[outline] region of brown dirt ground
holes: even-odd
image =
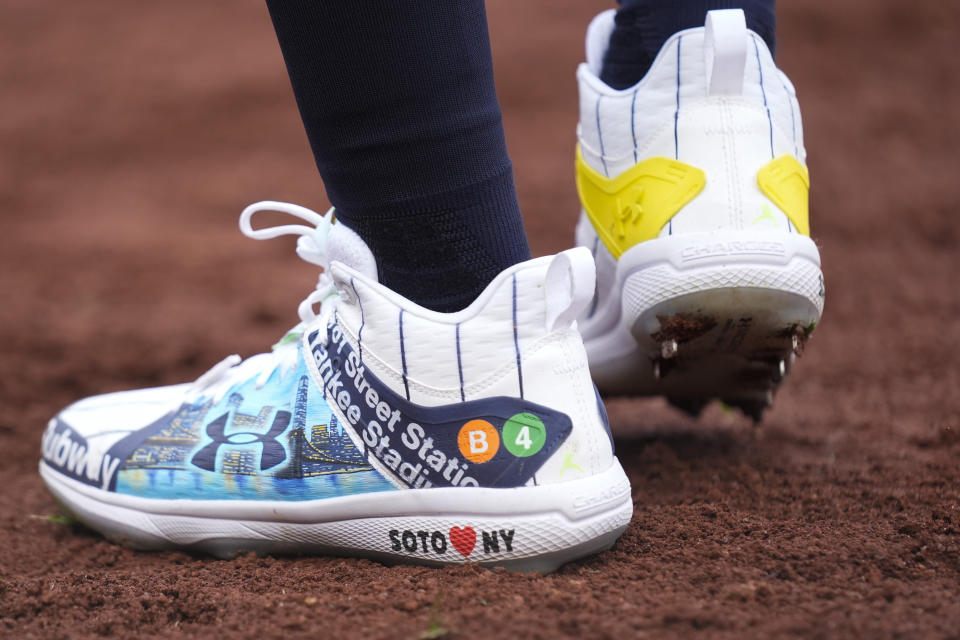
[[[811,156],[815,236],[821,241],[829,293],[825,319],[762,428],[715,406],[694,422],[653,401],[616,400],[609,403],[619,454],[633,483],[636,512],[629,530],[612,551],[544,577],[465,567],[436,570],[334,558],[245,558],[223,561],[177,553],[135,553],[84,530],[46,519],[56,511],[36,472],[41,430],[54,411],[79,397],[112,390],[192,379],[229,352],[257,353],[292,324],[294,307],[316,278],[284,242],[248,243],[236,230],[236,215],[247,202],[272,197],[324,208],[324,199],[265,9],[258,0],[138,2],[0,1],[0,439],[0,636],[16,638],[329,636],[334,637],[489,637],[960,637],[960,474],[958,253],[960,66],[955,43],[960,31],[960,3],[886,0],[783,2],[779,61],[799,87]],[[577,210],[572,174],[573,129],[576,119],[574,71],[587,21],[605,2],[491,0],[490,11],[500,95],[528,228],[537,254],[560,250],[569,244]]]

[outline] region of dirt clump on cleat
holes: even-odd
[[[695,315],[690,313],[678,313],[671,316],[656,315],[661,328],[650,336],[657,342],[664,343],[672,340],[679,344],[693,340],[705,334],[717,326],[717,322],[713,317]]]

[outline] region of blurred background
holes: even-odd
[[[812,178],[812,230],[822,249],[827,289],[825,318],[762,428],[715,406],[697,423],[655,402],[617,399],[609,404],[613,426],[636,493],[638,513],[624,543],[642,559],[643,577],[667,596],[648,605],[664,612],[687,594],[702,594],[702,615],[729,620],[709,600],[729,581],[777,581],[750,572],[765,563],[745,541],[739,555],[666,557],[643,541],[700,520],[699,534],[730,540],[741,516],[756,518],[781,535],[770,546],[817,549],[809,579],[845,603],[838,611],[823,604],[815,589],[799,586],[764,604],[748,593],[741,609],[772,633],[786,629],[787,602],[809,601],[801,630],[883,630],[880,611],[900,610],[900,631],[946,629],[959,610],[945,595],[960,575],[957,455],[960,451],[960,303],[958,233],[960,206],[960,55],[960,3],[937,0],[812,0],[780,3],[778,62],[799,90]],[[24,517],[53,509],[34,472],[42,427],[57,409],[83,395],[192,379],[229,353],[261,352],[296,321],[295,306],[314,285],[316,272],[295,256],[292,241],[250,242],[237,231],[236,218],[245,204],[262,199],[288,200],[323,212],[327,206],[265,6],[258,0],[160,2],[0,0],[0,448],[7,453],[2,473],[8,560],[0,576],[20,594],[43,569],[33,549],[57,544],[57,535]],[[488,1],[498,90],[528,233],[536,255],[570,247],[579,209],[572,177],[577,104],[574,74],[589,19],[611,4],[597,0]],[[58,568],[65,576],[87,570],[101,543],[88,536]],[[703,516],[695,505],[704,500],[723,505],[730,521]],[[663,579],[706,564],[718,567],[715,577]],[[826,577],[851,559],[878,569]],[[633,558],[611,559],[618,571],[637,571]],[[893,600],[870,595],[893,579]],[[776,617],[762,615],[763,607],[782,608]],[[861,556],[874,548],[887,562]]]
[[[259,0],[178,2],[144,5],[99,1],[75,6],[46,0],[3,0],[0,24],[0,274],[0,330],[12,338],[0,344],[4,364],[15,371],[34,366],[46,384],[81,358],[87,375],[63,374],[76,393],[190,377],[231,351],[256,352],[295,321],[294,306],[313,285],[314,271],[295,257],[291,242],[251,243],[237,232],[235,218],[246,204],[261,199],[288,200],[323,211],[327,206],[265,7]],[[824,321],[797,378],[811,380],[803,369],[813,365],[826,389],[851,391],[865,371],[893,380],[906,399],[905,420],[916,403],[944,386],[941,371],[954,369],[960,348],[957,238],[960,86],[955,42],[960,29],[960,4],[853,0],[836,9],[826,2],[781,3],[778,62],[799,89],[812,177],[812,229],[822,246],[829,295]],[[498,88],[528,234],[536,255],[570,247],[578,206],[571,170],[577,109],[574,69],[583,56],[584,27],[606,2],[492,2],[488,4]],[[35,354],[57,345],[57,362],[36,361]],[[852,405],[851,419],[866,408]]]
[[[246,203],[264,198],[287,200],[323,210],[327,207],[265,8],[259,0],[160,3],[146,6],[102,1],[72,5],[44,0],[3,1],[0,29],[0,195],[4,291],[15,296],[24,315],[3,322],[45,323],[44,316],[69,314],[70,326],[59,328],[60,339],[108,341],[125,324],[141,334],[144,322],[158,341],[167,329],[177,335],[187,325],[209,340],[223,331],[225,318],[253,304],[261,320],[277,315],[277,331],[292,317],[292,305],[314,276],[281,241],[256,247],[237,233],[233,218]],[[945,248],[956,247],[957,231],[951,220],[957,204],[960,87],[955,46],[960,10],[954,2],[849,2],[829,11],[813,3],[781,3],[778,62],[799,88],[813,178],[813,230],[823,244],[831,294],[824,328],[841,304],[860,309],[864,325],[913,322],[951,300]],[[527,226],[535,254],[554,252],[570,245],[578,208],[571,174],[576,112],[575,66],[581,59],[584,26],[607,2],[492,2],[489,7],[498,88]],[[862,284],[877,279],[879,265],[896,265],[880,297]],[[895,318],[880,313],[890,295],[904,296]],[[939,301],[922,305],[918,289],[941,286]],[[900,344],[905,347],[918,336],[905,324]],[[905,368],[918,361],[916,345],[909,345]]]

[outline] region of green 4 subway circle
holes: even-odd
[[[542,448],[546,440],[546,429],[542,420],[534,414],[528,413],[520,413],[511,417],[504,425],[502,431],[502,438],[504,446],[516,457],[527,457],[537,454]]]

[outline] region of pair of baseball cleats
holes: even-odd
[[[595,383],[606,393],[664,395],[691,414],[716,397],[757,418],[820,317],[824,297],[817,248],[808,237],[806,172],[797,104],[790,83],[776,68],[762,40],[746,29],[741,11],[710,12],[705,27],[679,32],[666,43],[646,77],[632,89],[615,91],[597,78],[615,13],[600,13],[587,30],[587,62],[578,69],[582,108],[575,172],[583,210],[577,229],[577,248],[516,265],[499,274],[469,307],[449,315],[424,309],[378,283],[374,255],[352,230],[301,206],[272,202],[253,204],[240,215],[240,229],[255,240],[296,235],[298,256],[322,269],[317,286],[298,308],[300,322],[265,355],[227,358],[191,384],[108,394],[79,401],[51,420],[43,436],[40,472],[48,488],[67,511],[109,538],[144,549],[192,548],[226,556],[241,551],[339,554],[436,565],[470,562],[544,572],[612,546],[630,522],[633,506],[629,481],[616,458],[606,414]],[[287,213],[302,223],[255,229],[252,218],[264,209]]]

